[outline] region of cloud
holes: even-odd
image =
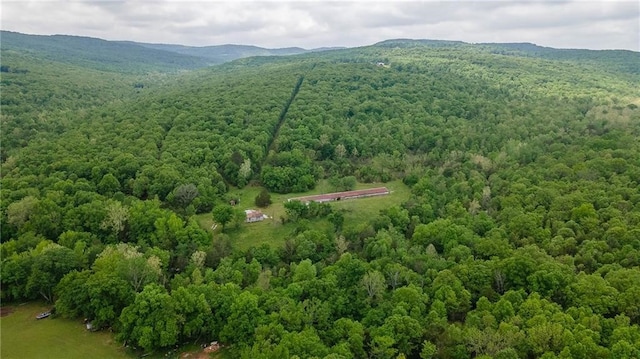
[[[2,3],[2,29],[37,34],[59,33],[98,37],[111,40],[127,40],[200,46],[234,43],[250,44],[268,47],[299,46],[309,48],[324,46],[360,46],[391,38],[423,38],[457,40],[472,42],[532,42],[546,46],[602,49],[607,48],[620,48],[640,50],[640,4],[636,1],[383,1],[316,1],[294,2],[270,1],[184,1],[173,0],[135,1],[57,1],[9,0]]]

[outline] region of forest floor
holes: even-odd
[[[283,224],[281,218],[286,216],[284,204],[289,198],[335,192],[326,180],[319,182],[315,189],[304,193],[280,194],[271,193],[272,205],[260,210],[270,218],[260,222],[250,223],[242,223],[238,229],[229,229],[225,232],[230,238],[235,248],[243,250],[266,243],[274,247],[282,246],[287,236],[295,229],[295,223],[287,223]],[[390,191],[389,195],[333,202],[327,202],[336,210],[344,210],[345,217],[344,228],[365,222],[379,214],[380,210],[405,202],[410,196],[410,189],[400,180],[384,183],[358,183],[355,189],[365,189],[386,186]],[[263,188],[248,186],[242,189],[232,189],[228,195],[241,199],[237,206],[240,210],[251,209],[257,209],[253,201]],[[202,228],[212,231],[213,221],[211,213],[206,213],[196,216]],[[332,229],[332,224],[326,219],[311,220],[311,228],[323,231]],[[214,237],[220,233],[220,229],[214,229]]]
[[[68,359],[83,358],[133,358],[115,340],[112,333],[108,331],[102,332],[91,332],[87,331],[81,321],[50,317],[45,319],[37,320],[35,315],[48,310],[52,307],[41,302],[31,302],[26,304],[9,306],[2,309],[4,313],[7,307],[11,314],[0,318],[0,333],[1,337],[0,354],[1,359],[44,358],[64,358]]]

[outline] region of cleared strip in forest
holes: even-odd
[[[161,126],[163,130],[162,137],[156,142],[156,146],[158,150],[157,155],[157,159],[160,161],[163,150],[164,142],[168,134],[172,128],[173,126],[173,119],[171,119],[169,123],[163,124]]]
[[[298,79],[298,80],[292,92],[290,97],[285,104],[279,116],[278,121],[273,131],[273,134],[269,141],[267,148],[267,152],[265,157],[265,161],[272,149],[279,134],[281,128],[284,122],[289,108],[291,104],[294,100],[299,91],[302,84],[304,80],[304,76],[302,74]]]

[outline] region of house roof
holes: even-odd
[[[260,218],[264,216],[264,215],[261,211],[255,210],[245,210],[246,216],[246,218]]]

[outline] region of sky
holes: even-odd
[[[582,0],[498,1],[331,1],[209,1],[150,0],[92,1],[2,0],[0,7],[1,17],[0,29],[40,35],[63,34],[96,37],[103,39],[202,46],[228,44],[245,44],[271,48],[296,46],[306,48],[341,46],[349,47],[369,45],[383,40],[397,38],[455,40],[473,43],[484,42],[527,42],[558,48],[623,49],[640,51],[640,1],[586,1]]]

